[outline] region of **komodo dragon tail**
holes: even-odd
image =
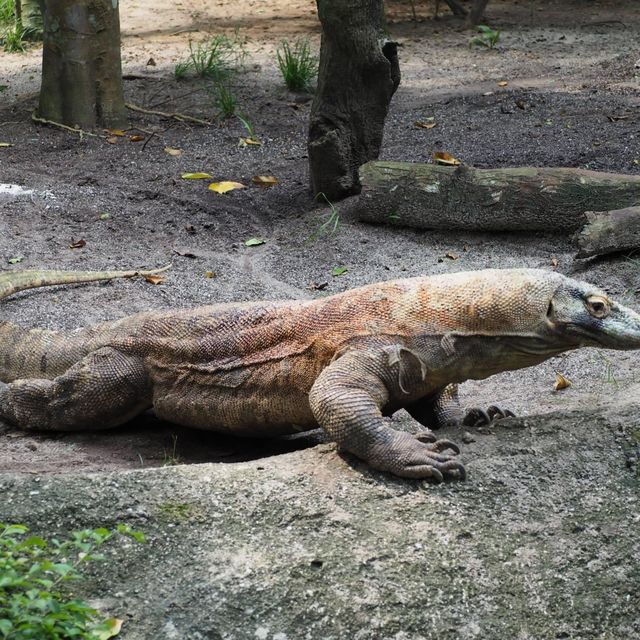
[[[6,271],[0,274],[0,300],[25,289],[57,285],[107,280],[118,278],[130,278],[140,276],[144,277],[157,274],[169,269],[171,265],[148,271],[74,271],[52,270],[36,270]]]

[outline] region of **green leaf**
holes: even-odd
[[[15,256],[17,257],[12,257],[8,259],[8,263],[11,264],[16,264],[22,262],[24,258],[22,257],[24,256]]]
[[[209,174],[204,172],[189,172],[181,174],[181,178],[188,180],[210,179],[213,177]]]
[[[259,238],[255,237],[257,238],[252,238],[244,242],[245,246],[249,247],[262,245],[266,242],[263,238]]]
[[[4,637],[6,638],[11,631],[13,627],[13,625],[11,621],[6,619],[0,619],[0,634]]]
[[[335,276],[340,276],[348,272],[348,268],[343,266],[337,266],[332,269],[331,274],[332,276],[337,277]]]
[[[106,620],[95,628],[93,633],[97,640],[108,640],[113,637],[117,636],[120,632],[123,621],[116,618],[111,618]]]
[[[18,534],[22,534],[27,533],[29,529],[24,525],[20,525],[14,524],[16,525],[0,525],[5,527],[3,531],[0,534],[0,535],[5,536],[10,536]]]
[[[110,218],[110,214],[106,212],[100,214],[100,219],[102,220],[106,220]]]

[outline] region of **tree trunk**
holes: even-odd
[[[598,212],[586,212],[587,224],[574,237],[579,250],[575,258],[584,258],[618,252],[640,249],[640,206],[617,210]]]
[[[394,224],[425,229],[504,230],[521,231],[566,231],[576,229],[587,223],[585,211],[616,209],[640,204],[640,176],[603,173],[571,168],[530,168],[477,169],[466,166],[453,167],[403,162],[380,162],[369,162],[360,169],[362,193],[344,208],[363,221]]]
[[[317,0],[319,18],[323,27],[318,84],[311,111],[308,146],[311,186],[314,193],[323,192],[331,201],[359,192],[358,167],[369,160],[377,158],[382,140],[384,123],[390,100],[400,81],[400,75],[396,44],[386,39],[384,28],[383,0]]]
[[[36,38],[38,39],[42,37],[43,28],[42,9],[40,0],[15,0],[16,16],[19,16],[21,24],[27,31],[27,36],[32,39]]]
[[[484,12],[488,3],[488,0],[474,0],[473,4],[467,18],[466,26],[471,28],[476,26],[482,22],[484,16]]]
[[[122,86],[120,54],[120,32],[117,0],[45,0],[43,63],[39,108],[39,117],[67,125],[85,128],[127,126]]]

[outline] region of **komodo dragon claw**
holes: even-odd
[[[420,442],[431,445],[429,448],[434,451],[441,452],[449,449],[456,454],[460,454],[460,450],[457,444],[450,440],[446,439],[438,439],[436,435],[430,430],[424,430],[413,435]]]
[[[503,409],[495,405],[491,405],[485,410],[479,407],[473,407],[468,409],[462,421],[462,425],[474,427],[487,426],[501,419],[509,417],[515,417],[515,415],[512,411]]]

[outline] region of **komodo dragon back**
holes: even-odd
[[[146,312],[70,332],[27,330],[5,321],[0,328],[0,419],[21,428],[58,431],[119,426],[151,406],[159,417],[182,425],[242,435],[274,435],[321,426],[334,442],[375,468],[408,478],[464,478],[466,473],[454,442],[436,439],[431,429],[466,420],[457,402],[457,383],[488,377],[499,372],[532,366],[562,352],[586,346],[620,349],[640,349],[640,314],[615,302],[601,289],[554,272],[532,269],[505,269],[445,274],[377,283],[317,300],[215,305],[192,310]],[[0,275],[0,298],[33,287],[143,275],[154,272],[118,271],[92,272],[30,271]],[[387,418],[403,407],[413,417],[416,434],[393,429]],[[479,414],[488,420],[509,414],[492,406]]]

